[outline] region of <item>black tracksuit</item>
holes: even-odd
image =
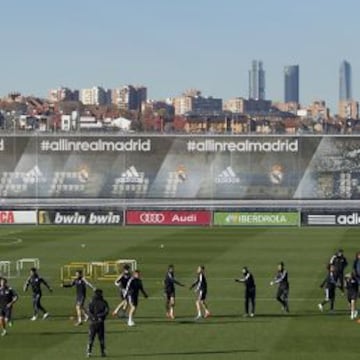
[[[175,285],[183,286],[183,284],[182,284],[175,279],[175,276],[173,271],[168,271],[165,276],[164,283],[164,290],[167,300],[170,300],[171,297],[175,298]]]
[[[69,284],[64,284],[63,287],[66,288],[75,287],[76,289],[76,304],[82,306],[84,305],[86,298],[86,288],[89,287],[94,290],[95,289],[93,285],[88,282],[87,280],[82,277],[77,277],[73,282]]]
[[[103,296],[97,293],[96,292],[88,307],[88,313],[90,321],[89,330],[89,336],[88,349],[87,347],[88,354],[91,354],[92,352],[94,341],[96,336],[98,337],[100,344],[101,353],[104,357],[105,353],[105,320],[109,312],[109,306],[106,300],[104,300]]]
[[[342,254],[334,254],[330,260],[330,265],[332,265],[335,267],[335,271],[337,276],[337,280],[339,284],[339,287],[343,292],[344,288],[344,275],[345,269],[348,264],[346,257]]]
[[[329,272],[320,286],[321,288],[325,288],[325,298],[321,305],[325,305],[326,303],[330,302],[330,310],[334,310],[335,297],[336,293],[337,281],[338,281],[336,272],[330,271]]]
[[[52,292],[51,288],[45,280],[37,274],[30,275],[26,282],[24,287],[24,291],[28,291],[27,290],[30,285],[33,293],[33,304],[34,316],[38,315],[39,311],[41,311],[45,314],[47,312],[43,306],[41,304],[42,291],[41,286],[42,284],[47,287],[50,292]]]
[[[352,300],[357,300],[358,296],[359,289],[359,285],[357,280],[355,276],[353,275],[348,278],[346,278],[346,285],[348,301],[350,304]]]
[[[124,294],[129,303],[130,304],[136,307],[138,304],[138,300],[139,292],[143,292],[142,293],[146,299],[148,296],[146,292],[143,287],[142,280],[138,278],[132,276],[129,280]]]
[[[244,283],[245,287],[245,314],[249,314],[249,306],[251,303],[251,313],[254,314],[255,312],[256,287],[254,276],[249,272],[245,272],[243,278],[237,279],[235,281]]]
[[[194,289],[195,287],[195,290],[198,296],[198,300],[204,301],[206,300],[208,287],[207,286],[207,280],[205,274],[201,272],[201,273],[198,274],[197,277],[196,281],[191,285],[190,289]]]
[[[5,286],[4,287],[0,287],[0,317],[3,317],[7,319],[7,321],[11,321],[11,314],[12,306],[8,306],[11,302],[15,302],[18,297],[17,293],[11,287]]]
[[[288,302],[289,290],[288,273],[284,268],[283,270],[279,270],[275,278],[274,283],[278,285],[278,289],[277,293],[276,298],[282,305],[285,311],[289,313],[289,304]]]
[[[128,283],[131,277],[131,273],[128,271],[124,271],[115,281],[115,285],[119,287],[119,290],[121,299],[125,299],[125,291]]]

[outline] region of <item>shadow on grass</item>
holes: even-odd
[[[203,351],[198,351],[176,352],[163,352],[149,353],[145,353],[139,354],[141,353],[129,354],[123,354],[123,356],[132,357],[160,357],[165,356],[163,357],[172,356],[183,356],[204,355],[215,355],[213,356],[220,355],[230,354],[251,353],[255,353],[259,351],[255,349],[235,349],[233,350],[225,350]]]

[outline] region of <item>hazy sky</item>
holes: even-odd
[[[353,76],[353,94],[356,99],[360,97],[360,68],[359,64],[360,48],[358,44],[360,5],[360,0],[138,0],[20,0],[14,1],[0,0],[1,9],[0,16],[0,97],[14,90],[27,94],[45,96],[50,88],[63,85],[75,88],[89,87],[96,85],[112,88],[128,83],[148,85],[150,98],[161,98],[178,95],[185,89],[195,87],[201,89],[204,94],[226,98],[248,95],[248,72],[252,59],[263,59],[266,75],[266,96],[274,100],[283,100],[283,66],[290,64],[300,64],[300,97],[302,103],[307,103],[316,98],[325,98],[333,108],[338,98],[338,75],[340,62],[345,58],[352,64]]]

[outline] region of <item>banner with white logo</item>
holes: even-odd
[[[284,136],[270,135],[266,136],[194,135],[129,135],[125,136],[77,134],[59,135],[36,134],[18,136],[9,134],[0,136],[0,197],[6,199],[97,199],[162,199],[210,200],[317,200],[360,199],[360,136]]]
[[[281,212],[269,211],[250,211],[228,212],[219,211],[214,213],[214,225],[221,226],[299,226],[300,222],[300,214],[296,211]]]
[[[311,210],[307,211],[303,211],[302,216],[302,224],[305,226],[360,226],[360,211],[356,210],[352,211],[328,211]]]
[[[211,225],[212,215],[210,211],[194,210],[184,210],[180,211],[174,210],[166,210],[162,211],[156,210],[148,210],[144,211],[138,210],[128,210],[126,213],[126,225],[141,225],[164,226],[164,225],[171,226],[177,225],[188,226],[207,226]]]
[[[53,209],[49,210],[38,210],[38,224],[41,225],[123,225],[123,211],[118,209],[111,209],[107,210],[103,209],[85,209],[79,208],[77,209],[71,209],[57,210]]]

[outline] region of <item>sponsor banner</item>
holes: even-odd
[[[355,210],[353,211],[335,211],[329,212],[325,211],[321,212],[314,211],[304,212],[302,215],[302,224],[308,226],[360,226],[360,211]]]
[[[300,216],[298,212],[246,212],[214,212],[214,225],[223,226],[298,226],[300,221]]]
[[[184,211],[166,210],[162,211],[156,210],[152,211],[152,210],[141,211],[135,210],[130,210],[126,212],[126,225],[154,225],[160,226],[165,225],[202,226],[210,226],[212,218],[210,211],[198,211],[182,210]]]
[[[37,220],[36,211],[21,211],[5,210],[1,210],[0,213],[0,225],[7,225],[28,224],[36,224]]]
[[[39,210],[38,215],[38,224],[41,225],[123,225],[123,211],[118,209],[109,209],[111,210],[97,209],[93,210],[89,209],[67,209],[63,210]]]

